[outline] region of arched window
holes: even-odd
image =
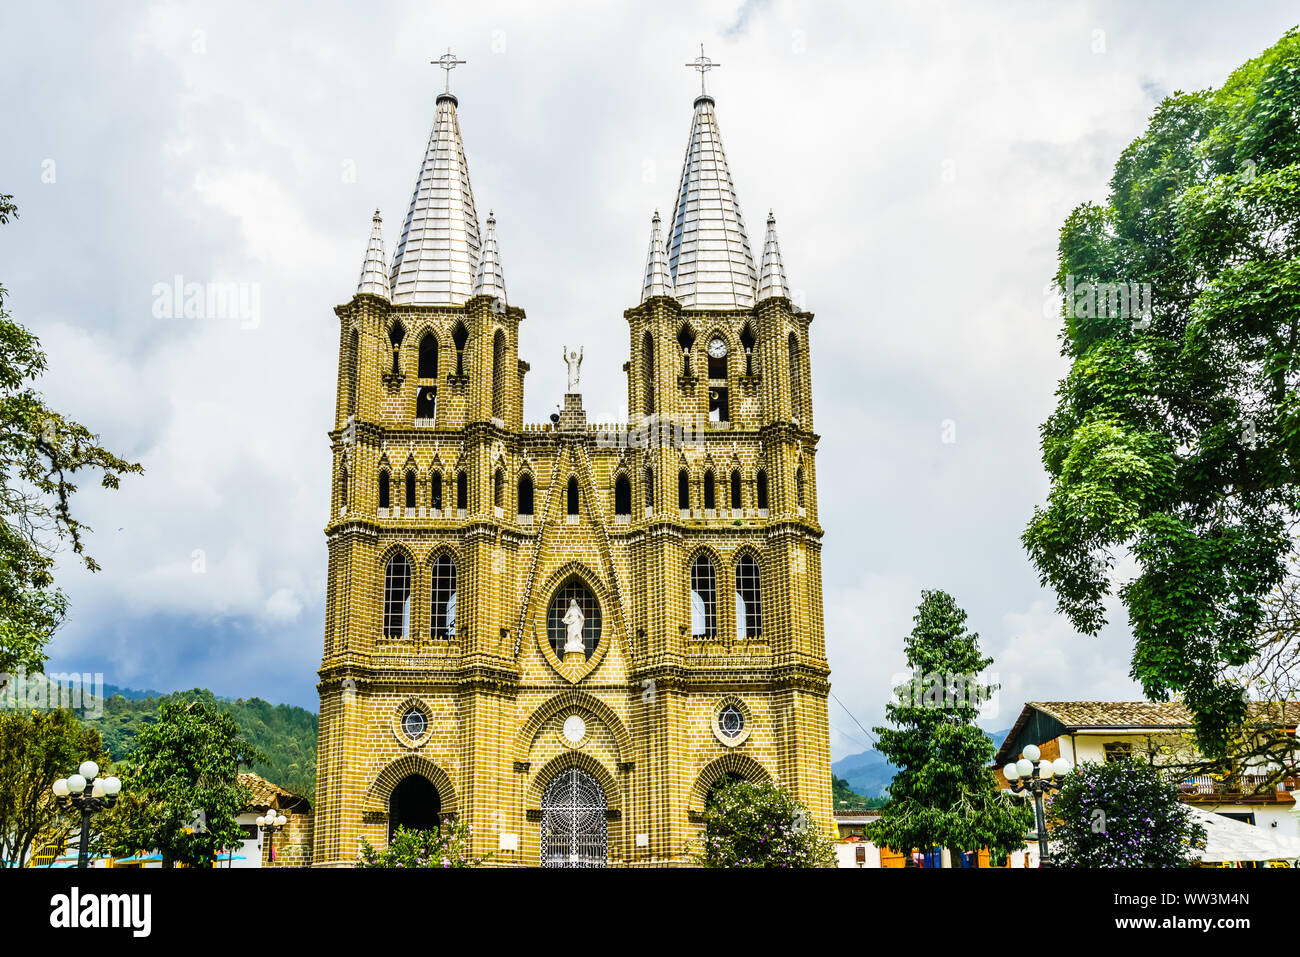
[[[768,509],[768,487],[767,478],[765,470],[761,469],[757,472],[756,481],[756,507],[760,509]]]
[[[568,481],[566,492],[566,511],[569,516],[579,516],[579,491],[576,477],[571,476]]]
[[[737,560],[735,568],[735,594],[737,638],[752,638],[762,636],[761,588],[761,578],[759,566],[753,556],[747,553],[742,553]]]
[[[399,551],[389,559],[385,568],[383,618],[383,636],[399,638],[409,635],[410,616],[411,566],[407,556]]]
[[[349,416],[356,413],[358,389],[359,343],[358,330],[354,328],[351,332],[349,343],[347,360],[348,366],[348,394],[347,409]]]
[[[753,356],[756,340],[751,327],[747,321],[742,329],[740,336],[740,340],[744,354],[745,362],[745,376],[751,376],[754,374],[753,369]]]
[[[704,497],[703,508],[707,510],[715,509],[715,480],[713,470],[705,471],[704,478]]]
[[[464,375],[464,363],[463,358],[468,336],[468,332],[462,321],[457,323],[453,330],[453,342],[456,354],[456,375],[460,376]]]
[[[436,379],[438,374],[438,341],[432,331],[426,331],[420,341],[418,348],[417,374],[419,379]]]
[[[654,342],[650,332],[646,331],[643,338],[642,349],[642,384],[644,401],[643,410],[646,415],[652,414],[655,410],[654,379],[655,375],[654,360]]]
[[[401,373],[400,362],[400,348],[405,337],[405,329],[400,320],[395,320],[389,331],[390,342],[392,350],[392,374],[397,375]]]
[[[645,498],[645,508],[654,508],[654,474],[653,469],[646,467],[644,474]]]
[[[454,638],[456,633],[457,568],[453,559],[444,553],[435,561],[431,568],[432,586],[431,625],[431,636],[435,638]]]
[[[380,508],[386,508],[390,507],[390,476],[387,469],[382,469],[379,474],[379,486],[378,491]]]
[[[678,489],[679,509],[690,509],[689,492],[689,476],[687,470],[683,469],[679,471],[678,484]]]
[[[457,473],[456,502],[456,508],[461,511],[467,510],[468,489],[467,474],[462,470]]]
[[[429,422],[436,417],[436,406],[437,386],[427,385],[418,387],[416,398],[416,405],[415,418]]]
[[[630,481],[625,475],[620,474],[616,479],[614,494],[616,515],[625,516],[630,516],[632,508],[632,497]]]
[[[705,555],[699,555],[692,564],[690,571],[691,633],[696,637],[717,637],[717,575],[712,562]]]
[[[412,509],[416,507],[416,478],[414,470],[408,470],[405,475],[405,507]]]
[[[340,506],[345,512],[348,505],[348,471],[346,466],[342,466],[340,472],[340,485],[339,489],[340,501]]]
[[[805,481],[804,468],[801,466],[796,469],[796,485],[797,503],[799,507],[805,507]]]
[[[741,479],[739,470],[733,470],[730,477],[730,509],[737,510],[742,507],[741,484]]]
[[[548,607],[547,623],[548,637],[558,658],[564,659],[564,647],[567,642],[569,625],[565,620],[572,602],[576,602],[582,617],[582,637],[585,653],[589,659],[600,639],[602,626],[601,608],[593,593],[580,578],[571,575],[555,592]]]
[[[505,336],[503,330],[497,330],[493,343],[492,418],[504,420],[506,344]]]
[[[504,473],[503,469],[499,468],[495,470],[493,481],[493,499],[495,507],[502,507],[503,503]]]
[[[437,511],[443,509],[442,496],[442,477],[441,473],[435,470],[430,474],[430,506]]]
[[[531,475],[525,472],[521,474],[518,481],[517,498],[518,514],[529,516],[534,515],[534,487]]]
[[[801,368],[798,338],[791,332],[788,341],[790,387],[792,418],[796,420],[802,420],[803,409]]]
[[[677,340],[683,354],[683,376],[691,376],[691,361],[690,354],[694,341],[694,334],[689,325],[683,325],[679,331]]]

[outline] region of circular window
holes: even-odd
[[[728,705],[718,713],[718,729],[725,737],[733,739],[739,736],[744,730],[744,716],[738,708],[733,705]]]
[[[566,647],[576,651],[576,643],[581,642],[583,652],[589,658],[597,646],[601,633],[602,616],[600,606],[588,586],[578,577],[570,577],[555,592],[548,609],[547,623],[548,637],[556,656],[563,660]]]
[[[401,725],[403,733],[411,740],[417,740],[424,735],[428,727],[428,720],[425,714],[419,708],[411,708],[405,712],[402,718]]]
[[[587,728],[584,719],[577,715],[571,715],[564,721],[562,730],[565,738],[570,742],[575,744],[581,741],[585,737]]]

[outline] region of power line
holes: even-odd
[[[831,690],[830,695],[850,717],[854,722],[872,742],[872,748],[876,748],[877,742],[875,736],[862,725],[862,724],[835,694]]]

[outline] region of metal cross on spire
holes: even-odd
[[[439,66],[445,71],[446,77],[445,93],[449,93],[450,72],[457,66],[465,64],[466,61],[458,59],[452,54],[449,47],[447,52],[436,60],[430,61],[431,63]]]
[[[711,69],[722,65],[710,60],[704,53],[704,46],[701,42],[700,49],[700,56],[695,60],[684,64],[688,67],[695,69],[700,72],[701,80],[701,95],[705,95],[705,74]]]

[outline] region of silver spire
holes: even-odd
[[[390,281],[393,302],[426,305],[461,305],[472,295],[480,254],[480,233],[456,111],[457,97],[443,92],[436,99],[436,117],[391,268]]]
[[[774,297],[791,298],[776,234],[776,222],[773,213],[769,211],[757,298],[759,301]]]
[[[496,234],[496,222],[494,214],[491,210],[486,222],[486,231],[473,290],[474,295],[486,294],[492,296],[504,306],[507,302],[506,290]]]
[[[652,232],[648,251],[643,284],[642,302],[656,296],[673,296],[673,287],[658,209],[652,218]]]
[[[372,294],[386,299],[390,299],[390,289],[386,263],[387,259],[383,243],[380,211],[376,210],[372,219],[372,227],[366,255],[361,272],[356,294]]]
[[[676,295],[683,306],[690,308],[752,308],[757,276],[743,220],[719,132],[712,98],[704,93],[696,98],[694,115],[673,217],[668,254]]]

